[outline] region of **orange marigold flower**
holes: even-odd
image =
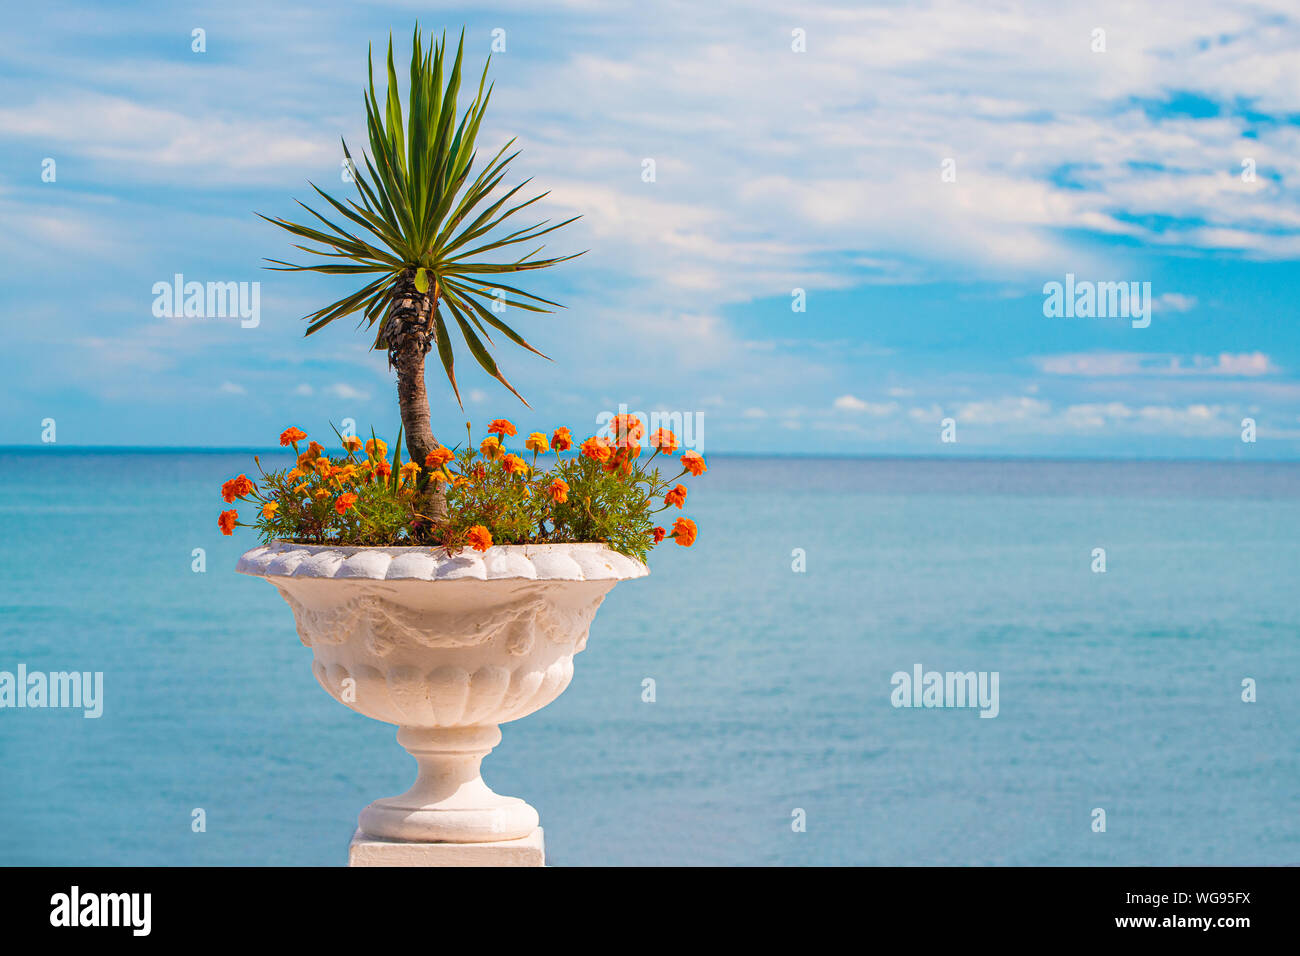
[[[431,469],[428,473],[429,480],[436,483],[450,483],[451,479],[445,471],[441,469]]]
[[[503,438],[507,436],[514,436],[517,434],[516,427],[509,421],[505,419],[496,419],[491,422],[488,432],[500,434]]]
[[[674,522],[672,536],[678,545],[689,547],[695,542],[697,535],[697,526],[691,519],[679,517]]]
[[[421,468],[417,462],[409,461],[400,466],[399,472],[404,481],[419,475]]]
[[[300,455],[298,459],[298,465],[302,466],[318,458],[324,447],[317,442],[313,441],[309,443],[307,450]]]
[[[556,429],[551,438],[551,445],[558,451],[565,451],[570,449],[573,443],[570,431],[567,427],[561,426]]]
[[[301,494],[307,489],[307,485],[305,482],[296,486],[293,490],[295,494]]]
[[[481,551],[485,551],[491,547],[493,543],[491,535],[487,528],[481,525],[473,525],[468,532],[468,540],[471,546],[476,550]]]
[[[551,498],[555,503],[562,504],[567,502],[569,486],[563,479],[555,478],[548,487],[548,491]]]
[[[376,462],[374,470],[375,475],[381,478],[386,478],[390,476],[392,471],[391,466],[386,459],[381,459]]]
[[[501,457],[503,450],[499,439],[494,435],[484,439],[480,446],[480,451],[484,456],[490,460],[496,460]]]
[[[371,440],[366,441],[364,447],[367,454],[376,458],[382,458],[386,457],[388,447],[384,441],[373,437]]]
[[[330,493],[327,489],[321,488],[316,491],[313,496],[318,499],[330,497]]]
[[[616,444],[623,445],[641,438],[644,433],[644,425],[636,416],[629,414],[614,415],[610,423],[610,431],[614,438]]]
[[[668,505],[674,505],[680,509],[683,505],[687,496],[687,489],[685,485],[678,483],[674,488],[668,491],[665,495],[665,503]]]
[[[280,445],[286,447],[304,439],[307,437],[306,433],[295,427],[290,427],[280,434]]]
[[[236,510],[232,509],[221,512],[218,520],[218,524],[224,535],[232,535],[237,522],[238,514]]]
[[[355,452],[363,449],[363,444],[361,440],[355,436],[345,436],[342,440],[342,444],[345,450],[349,452]]]
[[[629,447],[620,447],[602,466],[604,471],[608,473],[617,472],[625,476],[630,474],[633,466],[632,461],[640,452],[639,446],[635,444]]]
[[[312,464],[314,469],[319,476],[323,478],[329,477],[335,466],[326,458],[316,458]]]
[[[539,454],[544,454],[549,451],[549,445],[546,437],[543,433],[537,432],[532,432],[525,442],[525,448],[533,451]]]
[[[509,454],[504,457],[503,466],[506,472],[511,474],[526,472],[528,468],[527,464],[518,456],[513,454]]]
[[[596,436],[588,439],[582,443],[581,452],[588,457],[599,462],[604,462],[610,458],[612,451],[611,445],[603,438]]]
[[[667,533],[663,527],[657,526],[652,529],[653,540],[656,545],[662,542]]]
[[[698,476],[707,470],[703,457],[697,452],[693,450],[682,452],[681,461],[684,468],[694,476]]]
[[[244,474],[240,475],[223,483],[221,492],[223,500],[227,503],[231,503],[237,498],[244,497],[254,490],[254,485]]]
[[[650,437],[649,444],[659,452],[670,455],[674,453],[679,446],[678,440],[672,431],[661,428],[655,431]]]
[[[433,451],[426,455],[425,462],[426,467],[436,469],[454,460],[455,455],[451,450],[440,445],[435,447]]]
[[[277,502],[266,502],[262,509],[262,514],[264,518],[272,518],[280,506]]]
[[[340,495],[336,500],[334,506],[337,513],[341,515],[354,505],[358,496],[354,493],[349,492]]]

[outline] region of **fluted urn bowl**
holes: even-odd
[[[524,717],[552,702],[570,684],[574,656],[585,647],[591,621],[605,596],[618,581],[648,575],[645,565],[597,543],[495,546],[482,553],[470,550],[449,554],[442,548],[312,546],[278,541],[243,554],[236,570],[270,580],[292,609],[302,643],[313,650],[315,677],[333,698],[368,717],[398,725],[397,741],[416,759],[419,770],[414,786],[403,795],[376,800],[359,814],[360,831],[377,838],[413,842],[485,842],[524,838],[538,826],[537,812],[520,798],[498,796],[481,780],[480,762],[502,738],[498,725]]]

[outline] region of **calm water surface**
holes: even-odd
[[[1300,864],[1300,466],[1277,464],[1010,462],[962,460],[797,460],[713,457],[687,503],[702,535],[692,550],[663,545],[651,558],[652,576],[617,586],[599,612],[570,688],[551,706],[503,729],[504,741],[484,764],[495,790],[524,797],[541,811],[551,864]],[[319,689],[285,603],[267,583],[232,573],[238,554],[256,543],[247,530],[225,539],[215,527],[220,481],[249,468],[248,453],[80,453],[0,450],[0,669],[104,671],[106,705],[98,721],[64,710],[0,710],[0,864],[341,864],[358,810],[372,798],[405,790],[415,769],[387,726],[346,710]],[[1000,716],[981,720],[973,709],[894,709],[890,675],[918,664],[936,670],[1000,672]],[[1107,573],[1090,572],[1093,548],[1106,548]],[[1258,703],[1241,702],[1242,679],[1257,681]],[[207,573],[191,571],[192,549],[206,549]],[[191,832],[192,809],[206,811],[207,832]],[[1106,833],[1089,828],[1095,807],[1107,811]],[[657,701],[641,702],[644,678],[656,680]],[[806,552],[806,573],[792,572],[793,549]],[[806,812],[807,832],[792,832],[794,810]]]

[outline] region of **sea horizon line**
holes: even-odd
[[[882,453],[849,454],[825,452],[798,453],[753,451],[715,451],[705,453],[711,458],[728,458],[803,461],[813,460],[836,461],[928,461],[1082,463],[1148,463],[1272,465],[1300,464],[1300,458],[1272,457],[1243,458],[1147,454],[1070,455],[955,450],[944,454]],[[0,454],[13,453],[59,455],[74,454],[245,454],[266,455],[288,453],[288,449],[278,446],[110,445],[64,445],[31,443],[27,444],[0,444]],[[327,451],[342,451],[341,446]]]

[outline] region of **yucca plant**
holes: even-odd
[[[410,459],[420,464],[435,447],[425,380],[425,357],[434,346],[459,404],[451,328],[453,324],[476,363],[523,401],[501,372],[489,349],[493,344],[489,327],[527,350],[543,355],[493,312],[495,302],[533,313],[550,312],[558,303],[496,280],[501,275],[545,268],[574,257],[538,258],[542,245],[515,259],[513,249],[572,223],[578,216],[553,225],[547,220],[510,232],[500,228],[510,217],[548,195],[544,192],[514,205],[508,205],[529,179],[489,201],[519,151],[510,152],[515,140],[508,141],[471,181],[476,159],[475,141],[493,89],[485,86],[489,63],[485,63],[474,99],[457,121],[465,31],[444,85],[446,36],[423,47],[418,24],[413,35],[407,115],[404,123],[390,36],[387,60],[387,94],[382,106],[375,90],[373,56],[368,54],[369,88],[365,95],[369,151],[362,170],[342,143],[359,199],[341,201],[310,184],[337,215],[334,220],[299,202],[319,224],[308,225],[262,216],[315,246],[295,244],[296,248],[321,259],[301,265],[270,259],[272,269],[376,277],[362,288],[305,317],[309,336],[339,318],[360,313],[360,326],[375,327],[373,349],[386,349],[390,367],[396,371],[401,418]],[[445,511],[441,495],[433,488],[426,493],[432,519],[440,520]]]

